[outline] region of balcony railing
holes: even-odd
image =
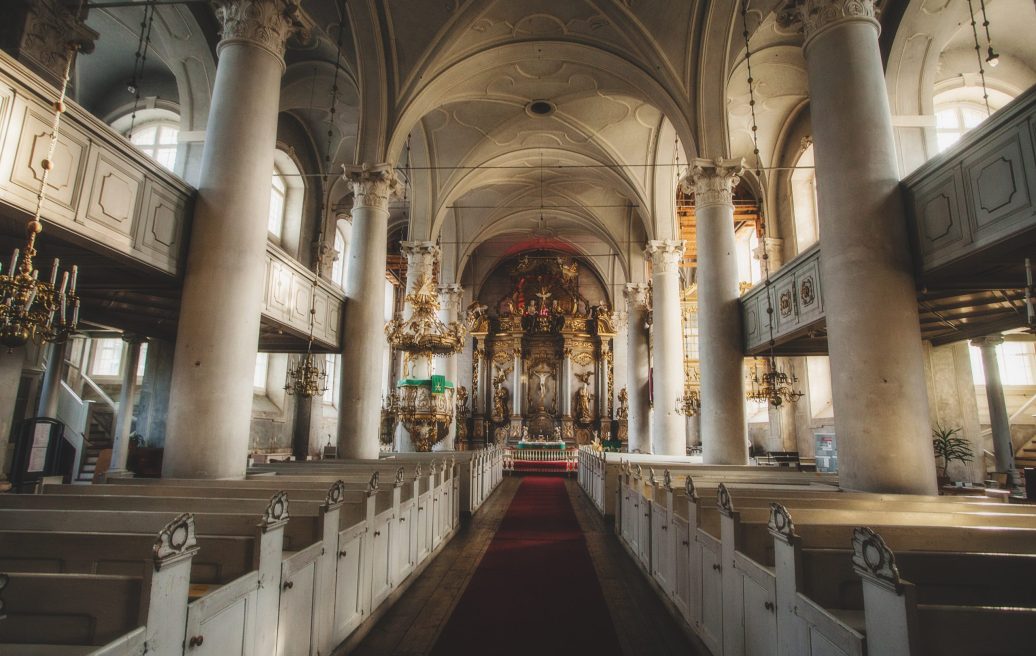
[[[345,298],[344,293],[338,286],[321,278],[276,246],[269,244],[267,250],[267,262],[262,313],[264,322],[288,329],[297,338],[306,338],[309,333],[310,308],[315,309],[314,320],[314,341],[318,350],[338,351],[340,344],[339,338],[341,319]],[[270,343],[269,348],[276,349],[277,345]],[[294,350],[285,345],[285,350]]]
[[[99,251],[115,251],[162,272],[178,275],[182,262],[193,188],[152,161],[107,125],[70,101],[63,119],[43,211],[44,219],[67,233],[92,242]],[[0,51],[0,203],[30,215],[34,210],[42,172],[41,163],[47,151],[56,90],[7,54]]]
[[[772,338],[776,341],[786,341],[821,326],[824,319],[824,306],[819,267],[820,251],[818,246],[813,246],[786,264],[773,274],[769,286],[762,283],[756,285],[741,298],[746,353],[755,354],[766,350],[771,339],[770,324],[767,311],[768,307],[773,307],[773,331]],[[767,293],[771,299],[767,303]]]

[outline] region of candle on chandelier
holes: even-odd
[[[70,293],[74,294],[76,289],[78,269],[77,265],[73,265],[71,268],[71,280]]]
[[[67,287],[68,279],[68,272],[66,271],[62,273],[62,279],[61,284],[59,290],[59,294],[63,297],[65,293]]]
[[[52,266],[51,274],[49,283],[52,287],[55,284],[59,265],[59,258],[54,258]]]
[[[79,311],[80,307],[80,302],[78,298],[76,298],[73,303],[73,309],[72,320],[70,326],[74,329],[78,322]]]
[[[17,265],[18,257],[20,253],[19,249],[15,248],[12,254],[9,270],[12,277],[15,275]]]

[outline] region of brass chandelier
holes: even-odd
[[[798,381],[797,376],[787,374],[778,366],[774,352],[775,343],[774,334],[774,311],[769,268],[769,256],[766,239],[766,220],[764,212],[764,204],[759,202],[760,226],[761,259],[766,290],[768,327],[769,331],[769,352],[764,360],[762,374],[757,360],[753,367],[750,388],[746,394],[747,399],[760,403],[768,403],[776,409],[786,402],[794,402],[805,395],[793,387]],[[754,80],[751,61],[750,35],[747,22],[748,0],[743,0],[741,11],[743,30],[751,122],[751,133],[756,164],[756,178],[762,184],[762,165],[759,144]]]
[[[6,274],[0,269],[0,343],[11,349],[22,346],[30,341],[59,343],[64,341],[74,332],[78,322],[80,302],[76,292],[78,269],[73,264],[70,275],[66,270],[58,283],[59,260],[54,258],[48,281],[41,280],[33,262],[37,254],[36,241],[43,228],[41,217],[49,176],[54,167],[54,154],[58,138],[61,117],[65,109],[65,101],[73,55],[79,47],[69,44],[63,81],[58,99],[53,104],[54,112],[47,155],[40,163],[42,171],[34,216],[26,225],[26,241],[23,251],[14,248]]]
[[[289,357],[284,390],[290,395],[306,398],[323,395],[328,389],[327,384],[326,358],[323,354],[317,355],[313,354],[312,349],[314,333],[315,308],[311,302],[309,334],[306,353],[302,355],[294,355]],[[315,288],[313,296],[315,300]]]
[[[462,322],[456,321],[446,324],[439,319],[437,315],[440,305],[433,277],[423,276],[417,282],[413,291],[406,295],[405,301],[414,308],[409,319],[396,318],[388,322],[385,329],[388,342],[392,348],[408,353],[412,356],[445,356],[457,353],[462,349],[466,335],[466,329]]]

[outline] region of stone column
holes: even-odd
[[[651,444],[653,453],[657,455],[686,455],[686,428],[684,418],[677,411],[677,399],[683,395],[683,335],[682,331],[679,266],[684,254],[684,242],[680,240],[655,240],[649,241],[644,253],[652,260],[652,304],[655,354],[653,375],[654,397],[652,435]]]
[[[47,349],[47,362],[42,381],[37,412],[37,417],[57,418],[61,386],[64,377],[66,353],[68,342],[51,343]]]
[[[285,42],[297,28],[298,0],[219,0],[215,12],[222,25],[222,39],[217,46],[218,62],[214,85],[182,296],[172,377],[168,425],[162,475],[185,478],[231,478],[244,476],[247,463],[253,394],[252,379],[256,360],[266,265],[267,231],[265,218],[268,213]]]
[[[8,440],[11,433],[23,368],[26,356],[26,347],[19,347],[8,352],[8,349],[0,349],[0,480],[7,479],[9,447]]]
[[[345,177],[351,183],[354,193],[352,242],[349,252],[346,286],[347,307],[343,335],[341,394],[337,441],[339,458],[375,459],[379,457],[379,442],[382,395],[380,383],[384,376],[386,340],[384,334],[385,268],[386,264],[388,209],[389,198],[399,190],[399,182],[392,166],[388,164],[366,165],[345,170]]]
[[[129,439],[132,431],[133,413],[137,388],[136,381],[142,343],[147,341],[145,337],[136,335],[124,334],[123,339],[126,343],[123,351],[121,388],[113,432],[114,436],[111,460],[108,472],[108,477],[133,476],[126,470],[129,450]]]
[[[1009,483],[1013,486],[1018,484],[1013,445],[1011,440],[1010,423],[1002,384],[996,347],[1004,342],[1003,337],[998,334],[972,340],[972,344],[980,348],[985,379],[985,384],[997,472],[1008,474]],[[974,455],[977,459],[981,459],[981,452]]]
[[[463,292],[462,286],[455,283],[440,286],[441,301],[440,320],[447,324],[458,321],[461,307]],[[459,387],[459,369],[458,364],[459,354],[446,356],[443,360],[443,373],[448,381]],[[439,444],[442,448],[437,450],[453,450],[457,429],[457,415],[455,406],[453,418],[448,431],[447,437]]]
[[[808,74],[819,202],[821,265],[830,357],[841,485],[846,488],[874,492],[932,494],[936,491],[936,469],[931,446],[931,432],[915,286],[899,183],[890,108],[878,39],[879,29],[872,0],[811,0],[782,10],[781,19],[801,22],[805,32],[804,51]]]
[[[734,229],[733,189],[738,184],[743,168],[742,160],[712,160],[698,159],[692,171],[695,197],[698,264],[697,272],[698,290],[699,359],[701,375],[700,394],[700,433],[704,464],[746,465],[748,461],[746,429],[743,363],[743,348]]]
[[[628,417],[628,447],[630,452],[650,453],[652,444],[650,430],[650,401],[648,389],[650,373],[649,362],[649,347],[647,321],[649,312],[651,288],[648,283],[627,283],[625,290],[628,318],[627,334],[628,340],[627,392],[629,400]]]

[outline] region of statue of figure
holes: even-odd
[[[467,323],[469,331],[473,333],[481,333],[488,332],[488,307],[474,300],[467,309]]]
[[[596,332],[599,334],[613,334],[616,332],[610,310],[606,302],[603,301],[594,307],[592,312],[596,322]]]
[[[465,386],[459,386],[456,391],[456,407],[459,412],[466,410],[466,407],[468,399],[468,393]]]
[[[576,394],[576,403],[575,414],[578,421],[585,424],[593,420],[591,406],[593,395],[589,391],[588,384],[584,381]]]
[[[624,386],[618,393],[618,398],[619,404],[616,415],[618,419],[628,419],[628,394],[627,390]]]
[[[508,415],[507,409],[508,401],[508,390],[503,386],[498,384],[495,388],[494,393],[494,407],[492,419],[496,422],[502,422]]]

